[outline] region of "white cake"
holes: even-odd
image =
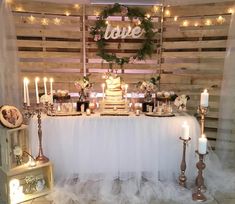
[[[106,85],[107,89],[105,91],[106,100],[109,101],[113,102],[122,101],[123,99],[121,85],[121,81],[120,77],[116,77],[110,76],[106,81]]]

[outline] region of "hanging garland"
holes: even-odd
[[[151,56],[154,51],[155,46],[154,45],[154,39],[155,33],[153,30],[154,28],[151,17],[146,16],[145,12],[138,8],[132,8],[115,3],[112,8],[105,8],[101,13],[96,22],[94,27],[92,27],[90,34],[93,36],[94,42],[95,40],[98,48],[98,52],[97,55],[111,64],[115,63],[122,66],[126,63],[130,63],[136,60],[144,60],[147,56]],[[107,44],[105,37],[105,32],[107,28],[106,19],[111,15],[118,14],[116,13],[121,13],[122,16],[127,16],[131,21],[133,23],[137,24],[142,30],[144,34],[145,39],[144,39],[141,47],[134,56],[130,57],[119,57],[114,53],[109,54],[105,48]]]

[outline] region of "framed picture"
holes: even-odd
[[[15,128],[21,126],[21,125],[23,121],[23,117],[21,113],[16,107],[12,106],[5,105],[0,107],[0,121],[2,125],[8,128]]]

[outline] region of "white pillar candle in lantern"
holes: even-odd
[[[104,95],[105,83],[102,83],[102,95],[104,101]]]
[[[202,134],[200,138],[199,137],[198,150],[199,154],[206,154],[207,150],[207,139],[205,135],[206,134]]]
[[[182,126],[182,137],[181,135],[182,139],[187,140],[189,139],[189,126],[185,120]]]
[[[209,96],[209,92],[208,94],[207,89],[205,89],[204,92],[201,93],[200,105],[203,107],[208,107]]]
[[[37,77],[35,78],[35,82],[36,96],[36,103],[39,104],[39,99],[38,86],[39,78]]]

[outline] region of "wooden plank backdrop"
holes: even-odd
[[[161,29],[161,8],[154,6],[141,6],[146,12],[152,16],[155,28],[158,32],[155,38],[156,47],[152,59],[148,58],[144,61],[132,64],[124,65],[123,70],[115,64],[114,67],[130,86],[130,90],[133,90],[136,82],[157,74],[161,71],[161,90],[173,90],[178,94],[188,94],[191,98],[188,105],[190,113],[195,114],[200,98],[200,92],[207,87],[210,93],[210,110],[206,120],[206,132],[213,145],[216,137],[218,114],[220,87],[222,77],[227,38],[231,14],[229,10],[231,3],[217,3],[215,4],[207,4],[187,6],[174,6],[164,8],[164,14],[163,29]],[[11,5],[15,20],[19,61],[19,68],[23,76],[28,76],[32,82],[35,76],[44,77],[53,77],[55,81],[55,89],[67,89],[72,92],[76,91],[73,82],[83,76],[83,32],[82,17],[83,9],[82,5],[62,4],[39,2],[33,2],[25,0],[15,0]],[[108,64],[104,62],[96,55],[97,47],[89,32],[90,28],[94,23],[97,17],[105,6],[85,5],[85,15],[86,63],[87,73],[91,74],[91,81],[95,83],[94,89],[101,92],[102,74],[109,68]],[[138,50],[143,40],[139,39],[111,40],[106,47],[120,56],[131,56]],[[110,24],[116,25],[130,25],[128,19],[124,19],[119,16],[109,17]],[[34,96],[33,84],[31,82],[30,91],[30,96]],[[224,22],[222,23],[218,22],[218,16],[223,16]],[[41,82],[40,89],[42,91],[43,87]]]

